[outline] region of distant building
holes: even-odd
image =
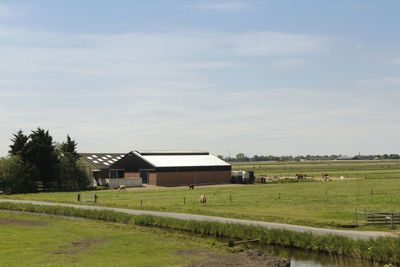
[[[110,166],[125,156],[126,153],[80,153],[80,158],[78,163],[79,167],[83,169],[87,174],[92,181],[92,185],[103,185],[107,184],[106,179],[111,178],[124,178],[124,172],[110,172]]]
[[[92,185],[101,185],[110,184],[113,189],[120,184],[127,184],[132,183],[137,185],[137,179],[141,178],[140,184],[144,184],[164,186],[172,186],[192,184],[213,184],[230,183],[231,175],[231,165],[219,158],[204,151],[132,151],[127,154],[123,153],[82,153],[79,162],[80,167],[86,171],[93,181]]]
[[[213,184],[230,183],[231,169],[231,165],[219,158],[204,151],[132,151],[124,157],[110,166],[110,172],[124,172],[124,177],[141,177],[144,184],[164,186],[172,186],[192,184]]]

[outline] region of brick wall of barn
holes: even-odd
[[[230,183],[231,175],[231,171],[225,170],[220,170],[216,171],[190,171],[166,172],[162,172],[150,173],[149,177],[149,184],[157,185],[162,186],[171,186],[193,184],[213,184]]]
[[[139,174],[139,172],[125,172],[124,174],[124,178],[128,178],[137,177],[141,176]]]

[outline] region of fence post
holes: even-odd
[[[364,209],[365,225],[367,222],[366,209]]]
[[[357,209],[355,209],[355,224],[358,225],[357,214]]]
[[[230,194],[230,202],[232,202],[232,196]]]
[[[141,206],[142,208],[142,200],[140,200]]]
[[[80,194],[78,194],[77,197],[77,201],[80,202]]]
[[[185,196],[184,198],[184,206],[185,204]]]
[[[97,198],[98,198],[96,194],[94,196],[94,203],[97,203]]]
[[[278,199],[280,199],[280,194],[279,192]]]
[[[391,227],[394,228],[393,214],[392,212],[391,215]]]

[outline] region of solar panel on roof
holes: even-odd
[[[106,157],[111,158],[113,156],[109,155],[106,155]]]
[[[100,163],[96,160],[93,160],[94,163]]]
[[[103,164],[108,166],[110,164],[106,162],[103,162],[105,163]]]
[[[111,164],[114,162],[110,160],[107,162]]]
[[[86,157],[91,160],[92,160],[92,157],[88,156],[90,157]]]
[[[101,162],[104,160],[100,158],[98,160]]]
[[[97,155],[92,155],[92,157],[97,158]]]

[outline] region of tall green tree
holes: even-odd
[[[17,133],[13,134],[13,138],[11,139],[12,143],[10,146],[9,154],[12,155],[16,156],[20,156],[23,161],[26,154],[26,147],[29,137],[25,135],[24,135],[22,130],[19,130]]]
[[[57,182],[58,168],[59,159],[55,150],[52,137],[50,136],[49,132],[44,130],[39,127],[36,131],[32,131],[32,132],[29,136],[29,141],[26,147],[26,160],[30,163],[36,167],[37,171],[36,175],[35,180],[43,182],[44,189],[49,189],[53,187],[55,182]]]
[[[59,146],[60,161],[59,168],[59,187],[65,190],[82,189],[86,189],[90,182],[90,181],[85,172],[79,169],[77,162],[81,156],[76,152],[77,143],[73,140],[67,134],[67,140]]]
[[[62,143],[60,147],[61,153],[70,157],[75,163],[78,159],[79,161],[80,156],[78,152],[77,154],[76,147],[77,149],[77,143],[73,140],[71,139],[69,135],[67,135],[67,141]]]
[[[0,180],[3,180],[5,184],[5,187],[10,187],[12,193],[23,193],[34,192],[36,188],[35,183],[31,178],[31,174],[36,172],[35,168],[29,164],[23,161],[20,156],[8,156],[10,157],[0,159]]]

